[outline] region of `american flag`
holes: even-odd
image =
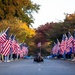
[[[2,48],[3,50],[2,45],[4,44],[0,43],[0,53],[2,53]]]
[[[57,40],[57,48],[56,46],[57,50],[57,54],[60,50],[60,43],[58,39]]]
[[[12,49],[13,51],[12,46],[12,42],[14,37],[13,33],[9,38],[10,46],[10,52],[12,55]]]
[[[3,44],[3,50],[2,54],[5,56],[9,55],[10,53],[10,44],[9,40],[5,40],[7,41]]]
[[[12,44],[12,40],[13,42],[14,35],[13,34],[9,37],[10,43],[11,46]]]
[[[68,43],[71,43],[73,41],[73,37],[69,31],[68,33]]]
[[[25,53],[24,55],[27,55],[28,53],[28,48],[24,46],[23,45],[23,49]]]
[[[36,45],[39,47],[41,47],[41,42],[40,42]]]
[[[23,53],[23,55],[27,55],[28,53],[28,49],[26,44],[25,43],[21,43],[23,44],[20,44],[20,47]]]
[[[66,34],[64,34],[64,49],[66,52],[66,49],[68,38]]]
[[[63,54],[64,52],[64,33],[62,39],[60,46],[60,53]]]
[[[18,56],[20,53],[20,46],[18,42],[16,44],[16,50]]]
[[[1,33],[0,38],[0,43],[4,43],[5,42],[8,35],[9,29],[8,27],[4,32]]]
[[[21,58],[22,57],[23,57],[22,45],[22,43],[19,45],[20,49],[18,52]]]
[[[0,37],[0,43],[4,43],[6,40],[6,33],[4,32]]]
[[[10,47],[9,36],[9,28],[7,28],[5,32],[6,38],[5,37],[5,42],[3,44],[3,48],[2,53],[4,56],[9,55],[10,51]]]
[[[24,47],[25,51],[26,56],[28,53],[28,46],[25,42],[24,45],[25,49]]]
[[[75,31],[74,29],[74,33],[73,44],[73,53],[75,53]]]
[[[68,37],[66,49],[67,52],[70,52],[70,47],[73,47],[73,37],[69,31],[68,33]]]
[[[23,56],[23,52],[24,51],[20,50],[20,55],[21,59]]]
[[[56,47],[57,45],[54,41],[54,45],[52,49],[52,53],[55,54],[56,54]]]
[[[62,53],[63,55],[66,50],[67,41],[67,37],[66,34],[63,34],[62,40],[60,45],[61,55]]]
[[[12,42],[12,48],[13,50],[12,49],[13,54],[17,54],[17,41],[15,35]]]

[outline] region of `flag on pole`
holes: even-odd
[[[69,31],[68,34],[67,46],[66,51],[67,49],[67,53],[70,52],[70,48],[74,47],[73,46],[73,37]],[[72,48],[72,50],[73,50],[73,49]]]
[[[12,42],[12,50],[13,48],[12,52],[13,54],[17,54],[17,41],[15,35]]]
[[[60,43],[58,39],[57,40],[57,48],[56,46],[57,50],[57,53],[61,54],[60,53]]]
[[[5,40],[7,41],[3,44],[3,50],[2,54],[5,56],[9,55],[10,53],[10,44],[9,40]]]
[[[69,31],[68,34],[68,42],[69,44],[72,43],[73,39],[73,37]]]
[[[57,43],[56,45],[55,41],[52,49],[52,53],[54,54],[58,53],[56,51]]]
[[[75,30],[74,28],[74,33],[73,44],[73,53],[75,53]]]
[[[61,55],[62,53],[63,55],[66,50],[66,48],[67,38],[66,34],[63,34],[62,40],[60,46]]]
[[[9,36],[9,28],[7,28],[5,32],[6,36],[5,42],[3,44],[3,49],[2,54],[6,56],[9,55],[10,51],[10,47]]]
[[[9,27],[1,34],[0,39],[0,43],[4,43],[6,40],[7,39],[9,38],[9,30],[10,28]]]
[[[36,45],[39,47],[41,47],[41,42],[40,42]]]

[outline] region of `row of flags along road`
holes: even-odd
[[[0,62],[1,60],[5,62],[10,62],[8,61],[12,59],[15,54],[16,58],[19,58],[17,57],[22,58],[24,58],[22,57],[28,54],[28,46],[24,43],[18,43],[18,41],[16,39],[15,35],[12,34],[10,37],[9,34],[10,29],[9,26],[6,30],[0,33]],[[10,59],[9,58],[10,56]]]
[[[71,59],[72,59],[72,55],[75,56],[75,31],[74,29],[74,33],[73,37],[69,31],[68,34],[69,35],[63,34],[61,42],[57,39],[56,41],[58,42],[54,42],[54,46],[52,48],[52,54],[54,57],[58,57],[59,54],[60,56],[61,54],[62,58],[67,59],[69,57]],[[75,58],[74,57],[74,59],[75,59]]]

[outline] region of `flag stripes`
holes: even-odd
[[[71,51],[72,48],[72,52],[75,53],[75,29],[74,31],[74,37],[72,36],[70,32],[68,32],[68,38],[66,34],[63,34],[61,42],[58,47],[58,41],[55,46],[53,46],[52,50],[53,54],[58,54],[58,51],[60,55],[61,53],[63,55],[65,52],[66,54]]]
[[[24,57],[23,56],[28,54],[28,52],[27,45],[26,47],[23,43],[22,48],[20,48],[20,45],[15,38],[15,36],[13,34],[10,38],[9,35],[9,28],[7,28],[4,32],[0,34],[0,53],[5,56],[7,56],[11,54],[11,51],[13,55],[14,54],[20,55],[20,57]],[[11,50],[12,48],[12,51]]]
[[[6,40],[6,34],[4,32],[0,37],[0,43],[4,43]]]
[[[6,40],[6,41],[3,46],[3,55],[6,56],[10,54],[10,44],[9,40]]]

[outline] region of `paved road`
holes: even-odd
[[[53,60],[55,59],[48,60],[44,60],[44,63],[33,63],[33,60],[32,60],[20,59],[22,60],[17,60],[12,62],[6,63],[5,62],[1,63],[0,64],[0,75],[75,75],[75,62],[71,62],[62,60]]]

